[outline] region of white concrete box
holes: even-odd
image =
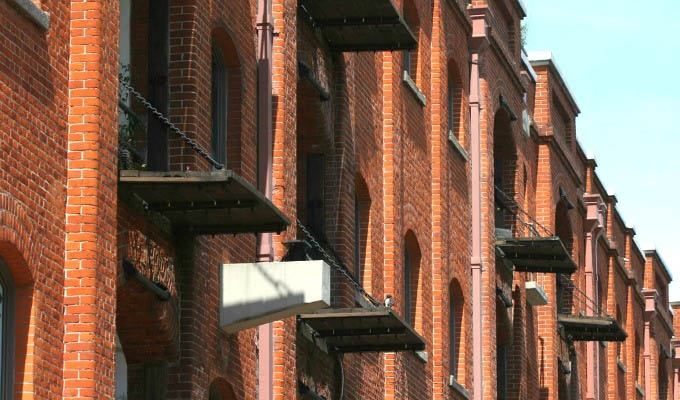
[[[527,302],[533,306],[540,306],[548,304],[548,298],[541,285],[540,285],[535,281],[526,281],[525,285],[526,291]]]
[[[221,266],[220,287],[221,296],[220,311],[220,325],[226,332],[230,333],[304,313],[309,313],[330,305],[330,267],[322,260],[307,261],[255,263],[225,264]]]

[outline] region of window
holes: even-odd
[[[404,72],[410,76],[412,76],[411,71],[411,52],[409,51],[404,51],[403,54],[403,68]]]
[[[456,320],[456,301],[454,297],[453,293],[450,294],[449,315],[449,327],[450,361],[449,359],[450,373],[451,375],[456,376],[456,367],[457,347],[456,338],[457,334],[456,331],[457,327]]]
[[[511,349],[510,346],[512,341],[511,334],[512,324],[510,320],[510,316],[504,302],[498,298],[496,301],[496,354],[497,358],[496,363],[497,400],[505,400],[508,396],[508,366],[512,358],[510,353]]]
[[[208,400],[236,400],[236,396],[232,387],[227,381],[222,378],[216,378],[209,387],[208,392]]]
[[[455,88],[453,78],[449,75],[448,92],[447,96],[448,114],[447,118],[448,122],[449,136],[452,139],[457,139],[457,135],[458,133],[455,128],[455,102],[456,104]]]
[[[420,269],[420,261],[421,255],[416,236],[412,231],[408,231],[405,237],[404,252],[404,316],[405,320],[413,326],[416,330],[420,329],[420,303],[419,293]]]
[[[226,164],[226,147],[227,125],[227,98],[228,89],[227,68],[223,54],[217,45],[213,42],[212,51],[212,62],[211,83],[212,87],[211,96],[211,103],[212,107],[211,112],[211,136],[212,156],[218,163]]]
[[[115,400],[123,400],[128,398],[128,371],[125,355],[118,336],[116,333],[115,342],[116,347],[115,352],[115,372],[114,376],[115,388]]]
[[[355,202],[354,225],[354,261],[355,277],[360,284],[367,290],[371,289],[372,272],[371,269],[371,246],[370,242],[371,232],[371,200],[368,188],[361,175],[357,175],[355,182]]]
[[[411,315],[411,258],[409,253],[408,246],[405,246],[404,251],[404,311],[404,318],[408,323],[412,324]]]
[[[617,342],[617,356],[618,360],[616,360],[622,362],[620,363],[625,363],[625,355],[624,351],[625,347],[623,342]],[[617,304],[617,310],[616,314],[617,322],[622,326],[625,328],[627,322],[623,320],[623,317],[619,306]]]
[[[642,349],[640,338],[636,332],[635,337],[635,352],[634,350],[635,357],[636,379],[636,383],[642,387],[644,382],[643,377],[644,367],[643,360],[640,356]]]
[[[464,299],[461,288],[458,281],[454,279],[451,283],[449,289],[449,295],[450,299],[449,308],[449,337],[450,357],[449,361],[450,375],[457,380],[464,380],[464,375],[460,373],[463,360],[462,342],[463,313]]]
[[[307,158],[307,222],[309,228],[315,237],[322,240],[325,238],[325,225],[324,221],[325,217],[324,197],[324,172],[325,158],[324,154],[318,153],[313,154],[309,154]]]
[[[0,258],[0,397],[9,399],[12,398],[13,384],[13,376],[14,370],[13,366],[14,358],[13,348],[14,344],[13,335],[14,299],[13,282],[8,268]]]
[[[505,400],[507,391],[507,345],[500,343],[497,346],[497,400]]]
[[[357,281],[361,282],[362,278],[361,269],[362,265],[361,254],[361,230],[360,207],[360,202],[359,197],[357,193],[355,193],[354,216],[354,259],[355,267],[354,276]]]
[[[222,397],[217,387],[214,383],[210,385],[209,392],[209,400],[220,400],[223,398]]]
[[[417,77],[418,73],[417,69],[418,65],[418,49],[416,45],[416,49],[403,51],[403,69],[406,75],[407,73],[417,84]],[[419,20],[417,8],[412,0],[405,0],[404,5],[404,17],[407,24],[417,39],[419,36]]]

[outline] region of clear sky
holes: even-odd
[[[551,50],[581,110],[576,123],[577,136],[587,155],[593,153],[598,164],[597,172],[608,192],[617,196],[619,210],[627,226],[633,226],[637,233],[636,239],[642,250],[656,248],[675,279],[670,288],[670,301],[680,301],[680,166],[680,0],[639,1],[603,0],[523,0],[528,14],[524,21],[528,28],[526,47],[528,51]]]

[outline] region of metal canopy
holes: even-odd
[[[121,195],[131,201],[141,201],[146,209],[159,213],[168,218],[173,227],[187,230],[196,234],[224,234],[272,232],[284,231],[290,223],[286,216],[252,185],[230,170],[224,170],[208,172],[161,172],[130,170],[122,170],[119,176],[119,187]]]
[[[320,28],[324,36],[333,50],[349,52],[408,50],[414,49],[417,45],[417,40],[394,5],[391,0],[300,0],[299,5],[309,16],[314,26]]]
[[[558,317],[558,323],[568,338],[574,341],[623,341],[627,338],[627,334],[615,319],[611,317],[570,315],[560,314]]]
[[[576,271],[578,267],[569,254],[562,242],[558,237],[548,237],[544,238],[536,237],[534,238],[522,238],[502,239],[496,240],[496,245],[514,265],[516,271],[525,272],[561,273],[570,274]]]
[[[327,348],[340,352],[386,352],[409,351],[420,351],[425,349],[425,340],[407,323],[391,309],[383,307],[373,310],[358,308],[336,309],[326,309],[310,314],[301,315],[300,319],[315,331],[316,337],[325,339]]]

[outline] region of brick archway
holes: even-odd
[[[35,326],[31,326],[31,316],[34,310],[34,269],[38,264],[39,252],[36,248],[40,245],[40,237],[35,235],[33,224],[20,201],[3,192],[0,196],[0,260],[6,267],[12,280],[13,298],[13,333],[14,339],[13,354],[14,382],[22,382],[21,386],[16,384],[13,389],[14,393],[34,392],[27,388],[32,386],[35,362],[31,359],[35,351],[35,335],[28,335],[32,327],[35,331]]]

